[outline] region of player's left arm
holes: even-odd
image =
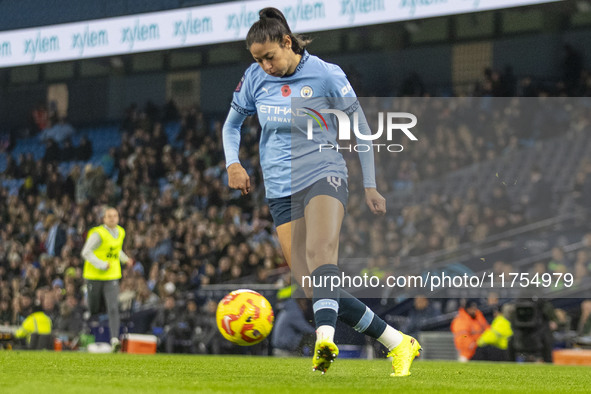
[[[341,97],[345,112],[349,116],[350,124],[355,126],[354,118],[354,114],[357,114],[358,119],[357,123],[359,132],[364,135],[371,135],[371,131],[353,88],[340,67],[335,66],[333,72],[329,74],[326,87],[329,96],[338,98]],[[386,200],[377,190],[376,184],[373,147],[370,141],[360,139],[355,133],[357,144],[369,144],[370,148],[365,152],[362,148],[358,151],[362,172],[366,203],[373,214],[382,215],[386,214]]]
[[[126,254],[122,249],[119,256],[121,263],[125,264],[130,263],[133,265],[133,259]]]
[[[135,260],[126,254],[122,249],[119,254],[119,258],[120,262],[127,265],[128,264],[131,266],[133,266],[135,262]]]
[[[365,200],[372,213],[379,215],[384,215],[386,212],[386,200],[377,190],[375,178],[375,172],[373,146],[371,144],[372,141],[362,140],[356,135],[357,144],[367,144],[371,147],[366,152],[361,148],[358,153],[361,165],[363,180],[365,191]],[[361,134],[366,135],[371,135],[371,130],[361,107],[358,105],[356,110],[348,114],[352,125],[353,123],[353,114],[358,113],[358,129]]]

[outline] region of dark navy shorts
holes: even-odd
[[[320,195],[326,195],[334,197],[342,203],[345,210],[347,205],[348,197],[348,189],[346,180],[335,176],[328,176],[317,181],[310,186],[290,196],[275,198],[268,198],[269,209],[276,227],[281,225],[298,219],[304,217],[305,208],[313,197]]]

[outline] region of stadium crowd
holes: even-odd
[[[280,286],[288,284],[281,268],[285,266],[264,198],[261,173],[258,161],[258,121],[250,118],[244,126],[240,155],[243,166],[250,175],[253,193],[241,198],[239,191],[228,190],[221,137],[222,119],[211,119],[194,107],[181,114],[170,101],[162,110],[150,103],[143,111],[134,106],[128,108],[121,126],[121,144],[109,150],[101,159],[101,165],[74,166],[65,178],[59,171],[59,164],[74,159],[89,161],[94,149],[86,137],[75,148],[68,137],[57,143],[54,132],[40,131],[46,143],[45,156],[36,162],[31,154],[20,155],[15,161],[9,153],[2,180],[25,179],[18,191],[0,186],[0,325],[19,325],[33,310],[35,304],[41,304],[59,331],[76,332],[81,331],[84,308],[84,285],[80,252],[88,230],[99,223],[98,211],[101,205],[115,206],[120,211],[121,225],[127,230],[126,253],[134,259],[124,270],[121,286],[120,303],[123,312],[143,314],[137,325],[144,332],[166,328],[167,337],[183,336],[199,327],[213,327],[214,300],[195,299],[196,291],[203,285],[225,283],[276,283]],[[354,154],[345,153],[350,169],[350,201],[341,239],[341,257],[375,256],[373,264],[384,274],[392,268],[383,258],[414,256],[454,247],[465,242],[475,242],[538,219],[527,215],[524,201],[539,201],[541,213],[550,212],[548,200],[540,199],[534,188],[527,200],[512,201],[500,185],[490,198],[483,201],[475,189],[468,189],[464,197],[449,200],[438,194],[380,218],[370,217],[362,200],[360,173]],[[440,112],[436,127],[421,127],[421,145],[402,155],[376,155],[378,183],[384,195],[406,192],[418,183],[484,160],[492,160],[551,136],[542,129],[541,134],[491,121],[510,106],[518,111],[519,102],[507,100],[507,107],[484,111],[456,131],[450,119],[469,108],[460,106]],[[591,163],[581,163],[573,195],[584,205],[590,201]],[[491,96],[506,89],[493,89],[498,73],[488,71],[480,96]],[[569,86],[569,93],[590,88],[591,76],[581,71],[581,77]],[[164,127],[171,122],[180,122],[181,130],[175,141],[169,141]],[[208,348],[213,330],[202,329],[201,352],[215,352],[220,350]],[[588,254],[577,257],[580,275],[589,275],[591,265]],[[541,96],[564,93],[557,84],[557,91],[520,89],[521,94]],[[419,118],[433,108],[425,106],[412,108]],[[577,128],[582,119],[575,117],[576,132],[589,132],[589,124]],[[537,115],[541,124],[549,122],[543,107]],[[57,132],[74,133],[61,122]],[[173,351],[176,341],[166,345],[166,350]],[[534,86],[524,78],[519,86]],[[201,310],[201,320],[194,318],[196,310]]]

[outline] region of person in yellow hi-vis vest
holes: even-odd
[[[482,333],[477,342],[478,347],[472,360],[489,361],[516,361],[510,360],[509,356],[508,345],[510,337],[513,336],[513,332],[510,321],[504,316],[509,314],[511,306],[506,304],[500,312],[497,308],[495,312],[495,316],[490,326]]]
[[[119,334],[120,322],[118,301],[119,289],[119,280],[121,276],[121,263],[127,263],[132,260],[122,251],[126,231],[119,224],[119,214],[115,208],[108,207],[101,210],[103,225],[95,227],[89,230],[86,242],[80,255],[85,259],[83,275],[87,284],[87,296],[90,315],[99,314],[104,299],[108,315],[112,349],[116,353],[120,348]]]
[[[17,330],[15,334],[16,338],[21,339],[25,338],[27,345],[30,349],[35,349],[48,348],[51,344],[49,340],[41,341],[41,338],[45,338],[49,339],[52,331],[52,322],[50,317],[45,314],[43,310],[38,310],[29,315],[23,322],[21,326]]]

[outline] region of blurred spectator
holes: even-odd
[[[29,292],[23,290],[20,294],[13,299],[13,314],[12,325],[21,325],[25,318],[33,313],[33,301],[32,297]]]
[[[553,198],[552,187],[543,179],[542,174],[539,168],[535,168],[531,171],[529,188],[527,192],[522,198],[522,204],[524,204],[527,219],[532,222],[546,218],[551,214],[551,206]]]
[[[5,169],[3,174],[6,178],[11,179],[19,178],[21,177],[19,165],[17,163],[14,159],[12,155],[8,154],[6,157]]]
[[[46,147],[45,148],[45,154],[43,158],[44,162],[47,163],[54,163],[58,162],[61,158],[61,151],[57,142],[52,139],[47,139],[45,143]]]
[[[509,339],[513,334],[509,320],[505,316],[509,315],[508,309],[510,307],[507,303],[503,308],[503,310],[499,310],[497,306],[494,310],[494,318],[489,328],[486,329],[479,338],[477,342],[478,347],[472,359],[472,360],[493,361],[514,361],[509,359],[508,345]]]
[[[200,313],[197,314],[197,319],[193,341],[197,353],[204,354],[219,354],[220,352],[221,342],[223,339],[217,327],[216,318],[217,302],[208,299],[202,307]]]
[[[43,130],[46,129],[49,124],[49,115],[46,104],[40,102],[33,110],[31,114],[32,124],[32,131],[33,135],[37,134]]]
[[[174,323],[168,332],[165,346],[167,353],[178,352],[195,353],[194,332],[199,323],[198,314],[198,309],[197,304],[194,298],[188,298],[185,302],[185,307],[178,319]]]
[[[160,299],[155,293],[151,291],[148,285],[145,280],[140,280],[136,297],[133,304],[133,309],[135,312],[143,310],[157,308],[160,304]]]
[[[135,298],[132,305],[132,313],[131,318],[134,327],[134,331],[140,333],[146,333],[150,332],[151,325],[160,307],[160,299],[155,293],[151,291],[147,283],[143,278],[139,278],[137,282],[137,290]],[[136,263],[136,265],[141,266],[141,265]]]
[[[47,238],[45,242],[45,249],[50,256],[55,256],[60,255],[62,249],[66,242],[66,232],[62,225],[60,220],[53,214],[49,214],[45,220],[44,227],[47,232]]]
[[[172,336],[169,337],[169,333],[173,330],[175,324],[179,319],[181,315],[176,306],[176,301],[174,295],[167,295],[164,299],[163,307],[159,310],[152,324],[153,333],[158,336],[161,342],[163,350],[168,353],[172,353],[174,346],[174,330]]]
[[[105,191],[106,178],[101,166],[95,167],[89,163],[85,165],[83,175],[79,177],[76,186],[76,202],[79,204],[89,202],[91,206],[98,201]]]
[[[378,256],[369,258],[368,266],[362,269],[360,273],[361,275],[374,276],[378,278],[382,281],[388,273],[386,270],[388,269],[388,263],[386,255],[382,254]]]
[[[178,120],[180,115],[177,107],[173,99],[170,99],[165,105],[165,106],[163,110],[163,122],[167,122],[174,121]]]
[[[93,149],[90,141],[87,136],[86,137],[85,135],[81,137],[78,147],[76,149],[76,156],[77,160],[86,161],[87,161],[91,158],[93,153]]]
[[[566,272],[566,270],[572,268],[567,260],[566,255],[562,247],[557,246],[552,248],[551,253],[551,257],[547,265],[549,273],[560,272]]]
[[[10,303],[8,299],[3,297],[0,300],[0,326],[9,326],[12,320],[12,312],[10,308]]]
[[[494,187],[493,192],[492,198],[490,204],[491,208],[496,211],[500,211],[509,212],[511,206],[511,202],[508,196],[507,197],[506,189],[498,185]]]
[[[48,199],[53,200],[60,200],[63,193],[63,184],[60,173],[56,171],[54,171],[49,174],[49,178],[46,184],[46,195]]]
[[[53,342],[51,337],[52,329],[52,320],[45,312],[44,308],[40,305],[35,307],[33,312],[26,317],[16,332],[15,337],[22,340],[26,343],[26,347],[33,350],[48,349],[53,349]]]
[[[273,347],[273,354],[276,356],[296,356],[301,355],[301,349],[302,341],[306,335],[312,335],[315,331],[314,327],[306,320],[305,316],[309,301],[305,298],[289,298],[284,301],[283,306],[277,317],[271,335],[271,343]]]
[[[66,138],[62,143],[61,154],[61,158],[60,158],[62,162],[72,161],[76,159],[76,147],[75,149],[70,138]]]
[[[83,310],[79,303],[78,299],[73,295],[67,295],[62,303],[60,307],[60,316],[55,325],[56,330],[69,334],[69,336],[74,336],[81,332],[83,325]]]
[[[409,311],[408,320],[405,326],[401,331],[408,335],[412,336],[416,338],[427,322],[440,314],[431,303],[427,297],[421,296],[416,296],[413,301],[413,308]]]
[[[457,315],[451,323],[451,331],[454,336],[454,341],[458,354],[458,360],[464,362],[469,361],[475,354],[477,347],[477,342],[484,331],[490,327],[482,313],[478,308],[478,302],[475,300],[468,300],[465,307],[460,307]]]

